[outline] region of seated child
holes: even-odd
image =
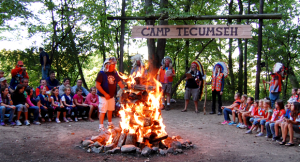
[[[249,111],[252,106],[253,104],[254,98],[252,97],[248,97],[246,107],[245,106],[244,110],[240,110],[238,115],[239,121],[239,127],[237,127],[243,129],[247,128],[247,122],[245,119],[244,121],[246,124],[243,124],[243,122],[242,116],[244,113],[248,113],[249,112],[249,113],[252,111]],[[251,127],[251,122],[250,125]]]
[[[79,113],[78,116],[79,116],[78,119],[82,119],[83,117],[83,115],[82,115],[85,110],[86,114],[87,114],[88,111],[89,113],[89,105],[85,103],[84,104],[84,99],[82,95],[83,91],[82,88],[78,87],[76,89],[76,93],[73,98],[75,104],[77,108]]]
[[[41,103],[40,107],[42,118],[43,123],[46,120],[43,118],[46,118],[48,114],[48,121],[51,122],[53,119],[53,115],[54,109],[50,106],[51,102],[50,94],[46,94],[47,90],[47,88],[43,86],[41,88],[41,93],[38,97]]]
[[[75,119],[73,119],[77,122],[78,121],[77,114],[78,116],[78,111],[76,105],[74,103],[73,96],[71,94],[71,88],[70,86],[66,86],[64,89],[64,93],[62,97],[61,96],[61,100],[63,104],[66,108],[67,112],[67,117],[68,115],[67,119],[71,122],[73,121],[71,118],[71,112],[74,112]]]
[[[92,122],[93,122],[92,118],[91,118],[93,111],[98,109],[99,101],[98,96],[96,94],[96,87],[92,87],[90,90],[90,92],[87,96],[85,102],[85,103],[89,105],[90,108],[88,120]],[[96,116],[99,116],[99,111],[97,111],[98,115]]]
[[[232,114],[232,110],[235,109],[239,108],[239,107],[241,103],[241,99],[240,101],[241,95],[240,93],[236,93],[234,97],[235,100],[232,105],[228,106],[222,106],[221,109],[223,109],[224,115],[224,120],[225,118],[224,122],[220,123],[223,124],[227,124],[231,121],[230,120],[229,114]]]
[[[263,106],[265,110],[265,112],[264,117],[257,120],[258,123],[259,121],[261,128],[261,132],[255,136],[260,137],[264,136],[264,132],[263,134],[264,131],[265,123],[271,119],[273,111],[271,107],[271,101],[266,99],[265,98]]]
[[[275,101],[275,108],[272,115],[271,120],[267,122],[266,123],[265,125],[267,134],[266,137],[268,138],[272,138],[273,136],[271,135],[275,134],[274,126],[275,122],[285,115],[284,105],[282,100],[279,99]]]
[[[237,119],[234,117],[238,116],[238,114],[240,110],[244,110],[246,106],[247,102],[246,104],[247,100],[247,96],[245,93],[243,96],[242,94],[241,101],[240,99],[241,103],[240,106],[237,108],[235,108],[231,111],[233,112],[232,114],[232,118],[233,118],[231,122],[227,124],[230,125],[236,125],[235,119]]]
[[[245,133],[248,134],[252,134],[252,131],[256,131],[254,130],[258,129],[257,132],[258,134],[261,131],[259,125],[258,127],[259,123],[258,120],[264,117],[265,111],[264,106],[263,108],[264,103],[264,99],[263,99],[259,100],[259,101],[257,113],[257,115],[253,115],[255,116],[249,119],[251,120],[249,120],[252,124],[251,128]]]
[[[51,103],[52,103],[51,105],[54,110],[57,114],[56,119],[56,123],[61,123],[61,121],[59,119],[61,112],[63,113],[63,119],[65,122],[69,122],[66,118],[66,109],[62,103],[61,101],[61,97],[59,95],[59,89],[56,87],[55,86],[52,90]]]
[[[15,106],[16,104],[17,113],[16,124],[17,126],[21,126],[23,124],[19,121],[22,112],[24,113],[25,119],[24,124],[28,126],[30,125],[30,123],[28,119],[28,110],[29,106],[26,102],[26,99],[24,94],[25,86],[21,84],[18,84],[16,88],[16,89],[12,95],[12,100],[14,104]]]

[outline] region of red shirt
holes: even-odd
[[[257,116],[258,114],[258,107],[253,107],[252,111],[251,112],[251,116]]]
[[[83,102],[83,96],[81,94],[80,98],[76,93],[73,98],[74,101],[76,99],[78,104],[82,104]]]

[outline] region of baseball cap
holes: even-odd
[[[18,65],[23,65],[23,61],[18,61]]]
[[[5,79],[7,78],[3,77],[1,79],[0,77],[0,82],[5,81],[7,80]]]

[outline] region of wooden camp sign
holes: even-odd
[[[132,38],[252,38],[252,34],[251,32],[252,28],[251,25],[228,25],[230,26],[224,25],[162,25],[158,26],[133,26],[132,31]]]

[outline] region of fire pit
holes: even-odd
[[[162,155],[169,153],[175,154],[182,153],[182,149],[188,149],[193,147],[193,144],[189,140],[184,140],[179,136],[168,137],[162,117],[160,107],[162,94],[159,89],[161,84],[153,78],[149,79],[143,78],[139,73],[136,75],[132,75],[128,77],[120,74],[126,85],[124,89],[118,92],[122,108],[119,112],[121,118],[120,127],[108,128],[106,132],[102,132],[97,136],[93,136],[82,141],[82,146],[88,150],[88,152],[102,153],[103,152],[109,154],[120,153],[136,153],[141,154],[144,156],[148,156],[153,153],[159,153]]]

